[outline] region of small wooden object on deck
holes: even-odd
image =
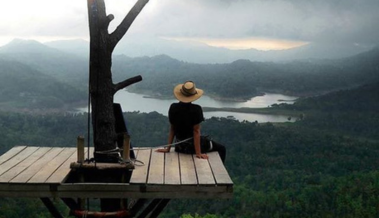
[[[123,142],[123,147],[122,158],[125,160],[130,160],[130,135],[128,133],[124,133]]]

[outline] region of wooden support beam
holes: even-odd
[[[159,203],[153,210],[150,215],[149,218],[157,218],[163,210],[167,205],[169,203],[170,199],[162,199]]]
[[[80,208],[80,207],[76,201],[74,199],[70,198],[61,198],[61,199],[70,209],[71,210],[79,210]]]
[[[47,208],[51,214],[54,218],[64,218],[60,213],[52,202],[49,198],[40,198],[41,200]]]
[[[138,199],[133,201],[132,200],[132,204],[131,207],[130,205],[128,209],[130,213],[131,217],[134,217],[140,210],[145,204],[147,201],[147,199]]]
[[[155,199],[150,202],[150,203],[142,212],[138,217],[139,218],[145,218],[149,216],[149,215],[156,206],[160,203],[161,199]]]
[[[84,161],[84,137],[82,136],[78,136],[77,141],[77,162],[79,163],[83,163]]]
[[[86,169],[91,170],[89,169],[98,170],[125,170],[134,169],[134,167],[133,163],[91,163],[84,163],[82,164],[73,162],[73,163],[70,164],[70,168],[73,169],[81,169],[85,170]]]

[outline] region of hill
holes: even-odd
[[[173,87],[177,84],[187,80],[194,80],[197,85],[205,90],[207,95],[217,98],[228,100],[246,100],[265,92],[271,92],[299,96],[306,96],[317,95],[336,90],[354,87],[379,80],[379,69],[377,60],[379,59],[379,49],[375,48],[371,50],[351,57],[333,60],[315,60],[295,61],[284,63],[262,62],[254,62],[247,60],[239,60],[225,64],[195,64],[177,60],[165,55],[133,58],[123,55],[114,55],[112,68],[114,80],[116,82],[138,75],[142,75],[143,81],[130,87],[130,91],[152,95],[156,97],[164,97],[171,96]],[[83,91],[87,91],[88,75],[88,59],[81,56],[68,53],[34,41],[15,40],[9,44],[0,48],[0,58],[7,60],[13,60],[30,66],[40,72],[77,87]],[[79,45],[84,41],[77,41]]]
[[[44,109],[44,110],[51,109],[67,110],[67,104],[72,104],[85,99],[85,93],[65,83],[59,81],[53,77],[42,73],[28,65],[23,64],[16,61],[5,60],[0,58],[0,110],[12,110],[21,109],[25,110]]]
[[[136,74],[140,74],[145,78],[143,82],[133,86],[133,91],[142,92],[149,94],[153,93],[159,96],[169,96],[173,87],[177,84],[186,80],[192,80],[205,90],[207,95],[215,96],[220,98],[237,99],[249,99],[263,92],[275,92],[292,95],[305,96],[321,94],[335,90],[355,87],[367,83],[375,81],[379,81],[379,63],[375,60],[379,60],[379,49],[377,48],[352,57],[335,60],[311,61],[296,61],[288,63],[254,62],[247,60],[240,60],[227,64],[194,64],[176,60],[164,55],[152,57],[145,57],[130,59],[123,56],[114,57],[113,72],[116,78],[129,77]]]
[[[299,110],[317,110],[330,112],[334,111],[369,112],[375,112],[379,111],[379,83],[379,82],[366,84],[357,88],[333,92],[325,95],[315,97],[311,97],[295,102],[294,105],[290,105],[289,107]]]
[[[337,133],[349,138],[361,139],[365,141],[379,141],[379,130],[378,126],[379,120],[379,116],[378,112],[379,108],[379,82],[367,84],[356,88],[346,90],[336,91],[325,95],[300,99],[292,105],[286,105],[284,104],[275,106],[278,108],[284,109],[304,115],[304,118],[297,124],[307,128],[312,128],[319,129],[327,133]]]
[[[28,65],[41,72],[61,80],[79,84],[87,81],[88,75],[88,59],[74,54],[68,53],[55,49],[33,40],[27,40],[15,39],[6,45],[0,48],[0,56],[2,59],[13,60]]]

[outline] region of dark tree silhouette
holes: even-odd
[[[95,151],[107,151],[116,148],[115,142],[117,138],[115,128],[115,120],[113,112],[113,99],[116,92],[138,81],[142,80],[141,76],[130,78],[117,84],[113,83],[111,70],[112,62],[112,53],[115,47],[125,34],[137,16],[148,2],[148,0],[138,0],[116,29],[112,33],[108,33],[108,28],[110,23],[115,17],[111,14],[106,16],[106,10],[104,0],[87,0],[89,20],[90,38],[90,92],[92,111],[93,136]],[[107,162],[113,159],[108,155],[100,155],[95,153],[96,161]]]

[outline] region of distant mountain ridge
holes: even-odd
[[[241,59],[229,63],[217,64],[207,64],[191,63],[175,59],[167,55],[148,56],[132,58],[122,54],[113,54],[112,67],[113,79],[117,82],[138,75],[142,75],[143,81],[127,88],[131,91],[157,96],[171,96],[173,87],[177,84],[186,80],[192,80],[205,90],[207,95],[218,98],[230,100],[246,100],[265,92],[270,92],[301,96],[321,94],[335,90],[350,88],[379,80],[379,49],[375,48],[369,51],[345,58],[333,60],[321,60],[309,59],[278,63],[272,62],[260,62]],[[17,40],[0,48],[0,60],[14,61],[24,64],[37,71],[55,78],[59,81],[76,87],[84,92],[88,90],[88,57],[59,50],[35,41]],[[80,40],[76,43],[83,44]]]
[[[150,94],[167,96],[171,95],[172,88],[178,83],[189,79],[197,82],[199,86],[203,87],[209,95],[224,98],[228,98],[249,99],[263,92],[270,92],[294,95],[305,96],[320,94],[335,90],[354,87],[379,80],[379,49],[375,48],[367,52],[351,57],[334,60],[326,60],[296,61],[285,63],[259,62],[252,62],[248,60],[238,60],[228,64],[194,64],[176,60],[166,55],[151,57],[128,59],[123,59],[121,55],[114,58],[113,68],[114,78],[119,79],[125,77],[129,77],[135,74],[140,74],[145,78],[143,82],[139,83],[132,87],[135,91]]]
[[[84,78],[88,78],[88,59],[81,56],[59,50],[60,49],[53,48],[33,40],[27,40],[15,39],[6,45],[0,48],[0,58],[17,61],[31,66],[37,70],[60,79],[61,80],[78,80],[82,82],[85,81]]]
[[[0,110],[7,108],[13,110],[16,108],[33,109],[37,108],[41,109],[62,108],[67,104],[74,103],[81,101],[85,98],[85,93],[74,87],[68,84],[61,82],[50,76],[42,73],[30,66],[16,61],[6,60],[0,58]]]
[[[122,40],[115,48],[114,54],[117,55],[123,54],[132,57],[154,56],[164,54],[179,60],[187,62],[204,64],[211,63],[230,63],[239,59],[247,59],[251,61],[267,62],[278,62],[309,59],[335,59],[347,57],[372,49],[374,47],[354,44],[332,44],[314,43],[295,48],[284,50],[280,50],[262,51],[254,49],[236,50],[231,50],[226,48],[214,47],[202,43],[194,42],[181,42],[158,38],[127,38]],[[63,40],[45,43],[45,45],[70,53],[78,55],[82,55],[88,57],[89,51],[89,42],[82,40]]]

